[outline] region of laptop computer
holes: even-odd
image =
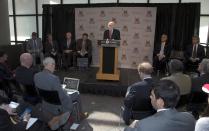
[[[62,87],[69,93],[67,94],[71,94],[77,92],[79,93],[78,89],[79,85],[80,79],[74,78],[64,77],[63,83]]]

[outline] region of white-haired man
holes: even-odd
[[[55,70],[55,61],[54,59],[50,57],[46,57],[43,61],[44,68],[43,71],[39,72],[40,73],[35,74],[34,78],[34,82],[36,87],[44,90],[53,91],[57,91],[59,95],[59,98],[61,102],[61,106],[54,105],[43,101],[42,106],[44,110],[49,112],[53,114],[53,115],[57,115],[61,112],[72,112],[73,110],[73,102],[78,102],[80,113],[79,115],[83,115],[82,112],[80,96],[78,93],[74,93],[69,95],[62,87],[61,84],[59,77],[53,74]]]
[[[108,21],[108,30],[105,30],[103,37],[103,39],[109,39],[120,40],[120,31],[114,28],[115,22],[114,21],[110,21],[109,23]]]

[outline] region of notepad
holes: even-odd
[[[27,124],[26,129],[27,130],[39,119],[37,118],[30,118]]]
[[[70,128],[70,130],[76,130],[80,124],[74,123],[73,124]]]
[[[10,108],[16,109],[19,105],[20,104],[12,101],[11,101],[9,105]]]

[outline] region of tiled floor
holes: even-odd
[[[83,110],[88,112],[89,113],[89,117],[81,123],[80,127],[79,127],[78,131],[122,131],[125,126],[121,118],[120,113],[121,115],[121,110],[120,108],[122,104],[123,100],[123,98],[122,97],[118,97],[102,96],[86,94],[82,94],[81,96],[83,108]]]

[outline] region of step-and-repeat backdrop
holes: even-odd
[[[157,7],[104,7],[100,8],[75,8],[75,23],[76,39],[81,38],[83,33],[88,33],[90,41],[92,39],[93,51],[93,66],[99,66],[99,47],[97,44],[97,40],[102,40],[104,31],[107,29],[107,23],[112,20],[116,23],[115,28],[120,30],[121,36],[121,43],[119,49],[119,68],[136,68],[139,63],[143,61],[148,61],[152,62],[153,51],[154,43],[155,27],[156,19],[156,15]]]

